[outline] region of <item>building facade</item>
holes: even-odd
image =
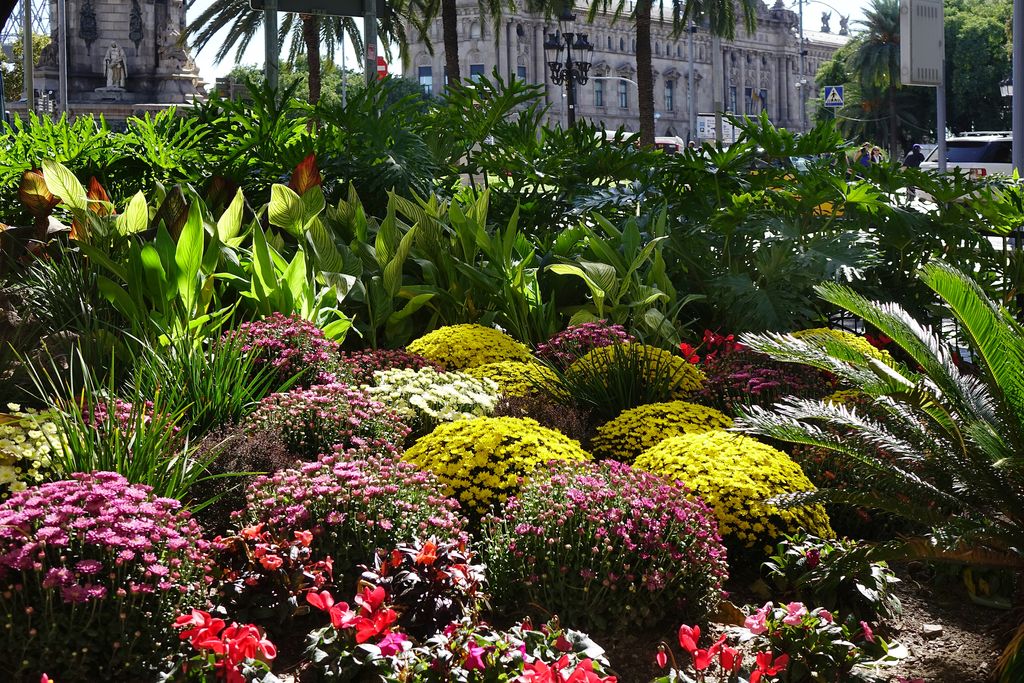
[[[801,103],[818,96],[813,74],[849,38],[831,33],[805,32],[802,74],[797,13],[784,8],[780,0],[771,8],[761,3],[756,33],[750,35],[739,25],[734,40],[716,40],[700,27],[693,35],[693,84],[689,83],[691,34],[672,35],[671,19],[652,22],[652,48],[655,89],[656,134],[692,139],[697,137],[689,119],[689,97],[696,97],[696,113],[713,113],[719,101],[724,111],[740,114],[758,114],[765,110],[776,125],[802,131],[807,117],[801,116]],[[526,12],[519,1],[514,12],[504,15],[496,32],[492,20],[480,16],[476,0],[459,0],[458,15],[461,75],[465,79],[491,74],[495,68],[505,80],[517,78],[544,85],[552,123],[565,122],[564,88],[549,82],[543,47],[547,35],[558,31],[558,21]],[[574,30],[587,33],[594,48],[589,82],[577,88],[577,115],[609,129],[637,130],[639,111],[636,87],[636,34],[628,15],[614,21],[610,14],[599,14],[591,25],[585,22],[586,8],[579,6]],[[439,95],[445,84],[445,63],[441,25],[438,19],[429,28],[426,40],[410,27],[408,33],[412,40],[403,68],[405,75],[417,80],[427,94]],[[721,83],[721,96],[716,98],[713,83]],[[717,69],[722,79],[713,78]]]

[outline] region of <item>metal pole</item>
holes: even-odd
[[[279,57],[278,34],[277,0],[267,0],[264,12],[265,52],[265,78],[268,87],[273,90],[277,90],[279,83]]]
[[[346,56],[345,34],[343,30],[341,37],[341,58],[342,80],[341,84],[343,107],[347,106],[347,79]]]
[[[1012,157],[1013,165],[1020,175],[1024,175],[1024,0],[1013,0],[1013,41],[1012,64],[1012,82],[1014,86],[1012,101]]]
[[[945,83],[945,77],[944,60],[943,60],[939,86],[936,87],[936,130],[937,152],[937,171],[944,174],[947,170],[947,150],[945,133],[946,131],[946,117],[947,111]]]
[[[23,20],[23,64],[24,84],[27,112],[33,112],[35,108],[34,67],[33,36],[32,25],[31,4],[30,0],[23,0],[24,13]]]
[[[365,57],[365,78],[367,86],[371,86],[376,79],[377,47],[377,31],[376,0],[364,0],[364,35]]]
[[[715,138],[718,143],[723,142],[723,118],[722,114],[724,90],[724,56],[722,52],[722,45],[720,36],[712,35],[712,57],[714,61],[712,71],[713,106],[715,117]]]
[[[807,83],[805,83],[805,54],[804,33],[803,0],[799,0],[799,36],[800,76],[799,81],[800,85],[801,127],[801,132],[806,132],[807,127],[806,114],[806,97]]]
[[[576,78],[573,72],[573,64],[571,52],[573,39],[575,34],[571,33],[565,33],[563,37],[566,42],[566,58],[565,62],[566,84],[567,110],[567,125],[570,129],[575,126],[576,118],[576,94],[575,90]]]
[[[688,43],[689,75],[688,73],[689,93],[688,116],[688,137],[687,141],[695,140],[696,124],[696,85],[694,71],[694,34],[696,30],[696,26],[692,21],[689,28]]]
[[[68,91],[68,46],[66,0],[57,0],[58,40],[58,96],[60,100],[60,109],[63,114],[69,114]],[[23,0],[27,5],[32,3],[28,0]]]

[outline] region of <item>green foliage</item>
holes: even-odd
[[[21,99],[24,93],[24,33],[19,31],[11,37],[11,41],[9,45],[10,53],[10,61],[8,62],[7,54],[0,55],[0,63],[5,67],[8,63],[14,66],[10,71],[4,70],[3,81],[5,99],[9,102]],[[50,35],[32,33],[32,42],[33,64],[38,63],[42,51],[51,41]],[[5,45],[5,53],[8,46]]]
[[[829,490],[793,497],[789,503],[826,500],[871,506],[932,528],[937,550],[915,543],[910,549],[932,555],[951,549],[962,551],[961,558],[975,563],[1008,562],[1020,565],[1019,549],[1024,536],[1021,514],[1019,453],[1024,445],[1024,407],[1021,380],[1024,375],[1024,338],[1020,324],[983,293],[983,289],[966,274],[938,260],[923,267],[920,280],[938,295],[943,314],[956,320],[967,343],[975,368],[960,368],[960,354],[930,328],[919,323],[899,305],[874,302],[841,286],[823,285],[817,289],[824,298],[856,314],[891,339],[909,356],[917,369],[877,361],[838,341],[824,343],[774,335],[748,335],[743,342],[775,357],[831,371],[845,383],[869,395],[884,416],[868,417],[837,403],[792,398],[777,405],[774,411],[754,407],[737,423],[742,429],[790,442],[837,451],[867,481],[875,482],[871,493]],[[894,490],[904,493],[898,498],[884,492]]]

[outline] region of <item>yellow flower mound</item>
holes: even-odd
[[[533,419],[505,417],[480,417],[440,425],[428,435],[420,439],[405,454],[404,458],[420,468],[434,473],[445,486],[444,495],[455,497],[471,513],[482,515],[489,511],[493,505],[502,503],[519,492],[519,480],[550,460],[582,461],[591,459],[578,442],[558,432],[541,426]]]
[[[726,429],[732,426],[732,419],[717,410],[702,405],[680,401],[649,404],[626,410],[610,421],[598,427],[590,443],[592,453],[599,458],[610,458],[629,463],[642,453],[669,438],[680,435]]]
[[[840,341],[871,358],[876,359],[891,366],[896,362],[887,351],[878,349],[868,342],[864,337],[847,331],[824,328],[813,328],[790,333],[793,337],[821,345],[828,339]]]
[[[506,396],[524,397],[538,392],[541,388],[557,384],[559,380],[556,374],[545,366],[534,362],[527,363],[515,361],[501,361],[465,369],[464,373],[478,379],[490,379],[497,383],[502,394]]]
[[[460,324],[439,328],[410,343],[406,350],[410,353],[418,354],[441,365],[445,370],[459,370],[502,361],[529,362],[532,358],[528,348],[511,337],[498,330],[474,324]]]
[[[660,383],[666,385],[673,399],[685,398],[702,388],[704,376],[700,369],[682,358],[662,349],[648,345],[636,343],[612,345],[593,349],[569,367],[568,374],[606,372],[615,364],[637,367],[642,374],[641,380],[650,383]]]
[[[639,456],[633,466],[672,481],[678,480],[714,509],[723,538],[749,549],[761,544],[767,553],[772,550],[775,541],[783,534],[791,534],[801,529],[810,534],[825,538],[834,537],[828,517],[821,505],[782,509],[767,505],[762,501],[781,494],[814,490],[814,486],[795,462],[784,453],[749,437],[723,431],[711,431],[698,434],[687,434],[667,439]]]

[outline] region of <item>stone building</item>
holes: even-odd
[[[68,107],[71,114],[102,114],[115,126],[129,116],[165,108],[174,104],[188,104],[205,95],[198,71],[182,40],[185,27],[185,0],[66,0]],[[44,50],[34,70],[34,89],[37,94],[37,110],[59,110],[59,57],[57,25],[57,2],[50,0],[50,12],[52,31],[51,42]],[[25,101],[8,103],[10,111],[24,113]]]
[[[802,129],[801,104],[805,87],[807,100],[819,96],[813,75],[848,38],[837,34],[805,31],[804,71],[801,75],[797,13],[784,8],[781,0],[776,0],[773,8],[761,3],[756,33],[750,35],[739,25],[733,41],[720,40],[721,50],[716,54],[710,34],[701,28],[694,35],[694,84],[689,84],[689,49],[687,33],[673,38],[670,19],[660,22],[656,17],[652,26],[655,93],[656,134],[689,138],[691,134],[687,99],[696,96],[696,113],[713,113],[715,98],[729,112],[754,114],[766,110],[774,124],[797,130]],[[564,89],[549,82],[542,46],[547,35],[558,30],[558,22],[525,11],[520,0],[515,11],[504,16],[496,33],[491,19],[481,18],[476,0],[459,0],[460,64],[463,79],[490,74],[495,67],[504,79],[517,78],[545,84],[552,122],[565,122]],[[615,22],[610,14],[599,15],[593,24],[585,23],[586,9],[578,5],[575,31],[587,33],[594,48],[590,76],[600,76],[577,88],[577,114],[609,129],[637,130],[639,112],[636,92],[635,31],[627,15]],[[438,94],[443,87],[445,67],[441,26],[439,19],[430,26],[427,36],[435,51],[431,55],[426,42],[413,28],[408,31],[412,41],[403,70],[408,76],[417,80],[427,94]],[[722,70],[722,97],[713,98],[713,70]]]

